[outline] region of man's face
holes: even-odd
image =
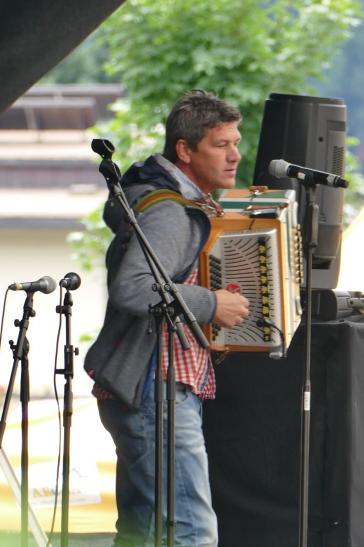
[[[177,161],[177,165],[203,192],[208,193],[218,189],[228,189],[234,187],[235,183],[238,164],[241,158],[238,147],[241,138],[237,122],[229,122],[220,124],[212,128],[207,129],[205,134],[198,144],[196,150],[192,150],[184,140],[177,143],[177,153],[179,157]]]

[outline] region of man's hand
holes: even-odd
[[[238,292],[233,292],[230,290],[220,289],[215,291],[216,297],[216,312],[214,322],[218,325],[224,327],[232,327],[242,322],[249,314],[249,300]]]

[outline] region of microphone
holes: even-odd
[[[29,282],[19,283],[15,282],[7,287],[11,290],[24,290],[30,292],[34,292],[39,291],[48,294],[52,292],[56,289],[56,283],[54,279],[48,276],[45,276],[34,282]]]
[[[60,286],[65,288],[68,290],[74,290],[78,289],[81,283],[81,279],[79,275],[77,273],[71,272],[65,275],[65,276],[59,283]]]
[[[269,174],[277,178],[289,177],[290,178],[295,178],[304,182],[307,176],[309,183],[311,179],[316,184],[325,185],[331,187],[336,187],[347,188],[349,182],[337,175],[332,174],[312,169],[288,163],[282,159],[277,160],[271,160],[268,169]]]
[[[103,158],[106,159],[111,159],[113,153],[114,153],[115,149],[112,143],[109,141],[105,139],[93,139],[91,145],[92,150]]]

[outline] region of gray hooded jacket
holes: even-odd
[[[96,340],[87,353],[85,361],[85,370],[92,374],[96,382],[131,407],[139,408],[142,398],[143,388],[154,348],[157,342],[156,329],[149,312],[149,305],[157,304],[160,300],[159,294],[152,290],[154,279],[136,236],[132,229],[125,221],[121,206],[112,199],[107,200],[103,218],[115,234],[107,253],[106,262],[108,273],[108,301],[104,323]],[[137,216],[139,225],[156,254],[199,324],[209,323],[215,315],[216,299],[214,293],[201,286],[182,284],[195,265],[198,256],[209,235],[210,225],[208,218],[202,210],[186,207],[172,200],[166,200],[152,206]],[[143,163],[133,164],[123,177],[122,184],[126,197],[131,205],[147,193],[156,189],[165,188],[180,192],[178,183],[169,172],[164,169],[152,155]],[[152,324],[152,333],[148,333],[148,329]]]

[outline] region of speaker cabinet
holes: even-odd
[[[303,185],[294,179],[286,178],[276,179],[267,172],[271,159],[283,159],[287,162],[326,172],[344,176],[345,141],[346,137],[346,107],[342,99],[303,96],[271,93],[265,103],[255,167],[254,185],[265,185],[271,188],[295,188],[299,209],[300,222],[305,236],[305,191]],[[318,245],[314,253],[312,287],[319,289],[331,289],[336,287],[339,273],[344,190],[340,188],[332,188],[319,185],[316,192],[316,198],[319,208]]]

